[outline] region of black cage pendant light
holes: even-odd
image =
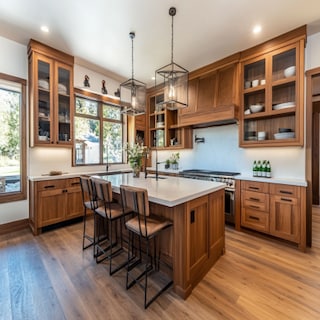
[[[184,68],[177,64],[173,60],[173,20],[176,13],[176,8],[172,6],[169,10],[169,14],[172,18],[171,29],[171,63],[155,71],[155,78],[156,86],[162,84],[164,88],[164,100],[161,104],[165,107],[170,110],[174,110],[184,108],[188,106],[188,71]]]
[[[139,81],[134,78],[134,70],[133,47],[133,40],[135,37],[135,33],[130,31],[129,36],[131,38],[132,46],[132,77],[126,81],[120,84],[120,103],[122,107],[122,113],[125,114],[135,116],[140,114],[144,114],[146,110],[146,87],[145,83]]]

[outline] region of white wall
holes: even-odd
[[[252,176],[252,166],[254,160],[269,160],[271,163],[273,177],[280,178],[286,178],[305,179],[305,149],[300,147],[270,148],[240,148],[238,145],[238,125],[233,124],[231,125],[221,126],[199,129],[194,130],[192,135],[205,138],[205,143],[194,144],[193,150],[184,150],[180,151],[180,169],[205,169],[223,171],[229,171],[238,172],[244,175]],[[165,151],[163,152],[158,152],[158,160],[163,161],[170,157],[172,152]],[[154,167],[155,165],[155,155],[153,155]]]

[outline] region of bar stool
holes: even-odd
[[[131,209],[127,209],[124,211],[122,206],[113,200],[111,182],[99,179],[93,179],[94,188],[96,193],[97,198],[103,204],[96,208],[95,209],[95,216],[94,249],[96,262],[99,263],[105,260],[109,260],[109,274],[112,275],[118,271],[126,265],[127,261],[119,264],[116,268],[112,269],[112,259],[116,256],[124,252],[122,228],[123,223],[122,218],[128,214],[132,213]],[[108,231],[107,239],[103,238],[100,241],[100,236],[101,226],[98,220],[99,217],[102,218],[106,225]],[[118,233],[118,229],[117,222],[120,221],[119,234]],[[109,242],[105,248],[106,242]]]
[[[151,273],[160,271],[160,247],[157,253],[156,245],[156,241],[160,236],[163,231],[173,225],[171,221],[159,216],[150,215],[149,206],[148,194],[146,189],[122,185],[121,184],[120,189],[123,208],[131,208],[136,214],[136,216],[126,221],[125,224],[130,233],[129,238],[129,244],[127,270],[126,287],[128,289],[137,283],[144,289],[144,305],[145,309],[158,297],[173,284],[173,280],[170,278],[159,286],[160,288],[152,297],[148,299],[148,277]],[[146,249],[144,269],[138,276],[134,276],[129,273],[142,262],[143,258],[141,246],[142,241],[146,241]],[[130,252],[133,246],[133,236],[135,233],[139,238],[139,257],[134,262],[132,258],[133,252]],[[150,258],[151,244],[151,240],[153,240],[154,250],[154,256]],[[144,278],[144,282],[142,285],[141,282],[142,278]],[[129,284],[129,278],[133,279]]]
[[[83,242],[82,249],[84,250],[94,245],[94,235],[91,235],[87,234],[86,226],[87,220],[87,210],[91,210],[94,214],[94,210],[98,207],[98,203],[94,194],[94,192],[91,178],[88,176],[80,176],[80,180],[82,195],[83,205],[84,209],[83,220]],[[87,240],[90,243],[86,244]]]

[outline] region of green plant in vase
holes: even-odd
[[[173,153],[170,158],[170,162],[172,166],[173,171],[174,170],[178,170],[179,164],[180,154],[178,153]]]
[[[138,143],[130,144],[126,143],[125,150],[127,153],[128,162],[133,170],[133,176],[135,177],[139,177],[142,165],[142,160],[145,154],[146,150],[142,143]]]

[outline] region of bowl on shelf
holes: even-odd
[[[250,110],[252,113],[256,113],[262,111],[263,109],[263,105],[257,104],[253,105],[250,105]]]
[[[47,141],[48,139],[48,137],[47,136],[39,135],[38,138],[39,141]]]
[[[276,133],[275,132],[274,137],[276,140],[283,139],[288,139],[293,138],[295,137],[295,133],[293,132],[283,132],[281,133]]]
[[[287,68],[284,71],[284,76],[287,78],[295,75],[296,71],[296,67],[295,66],[291,66]]]

